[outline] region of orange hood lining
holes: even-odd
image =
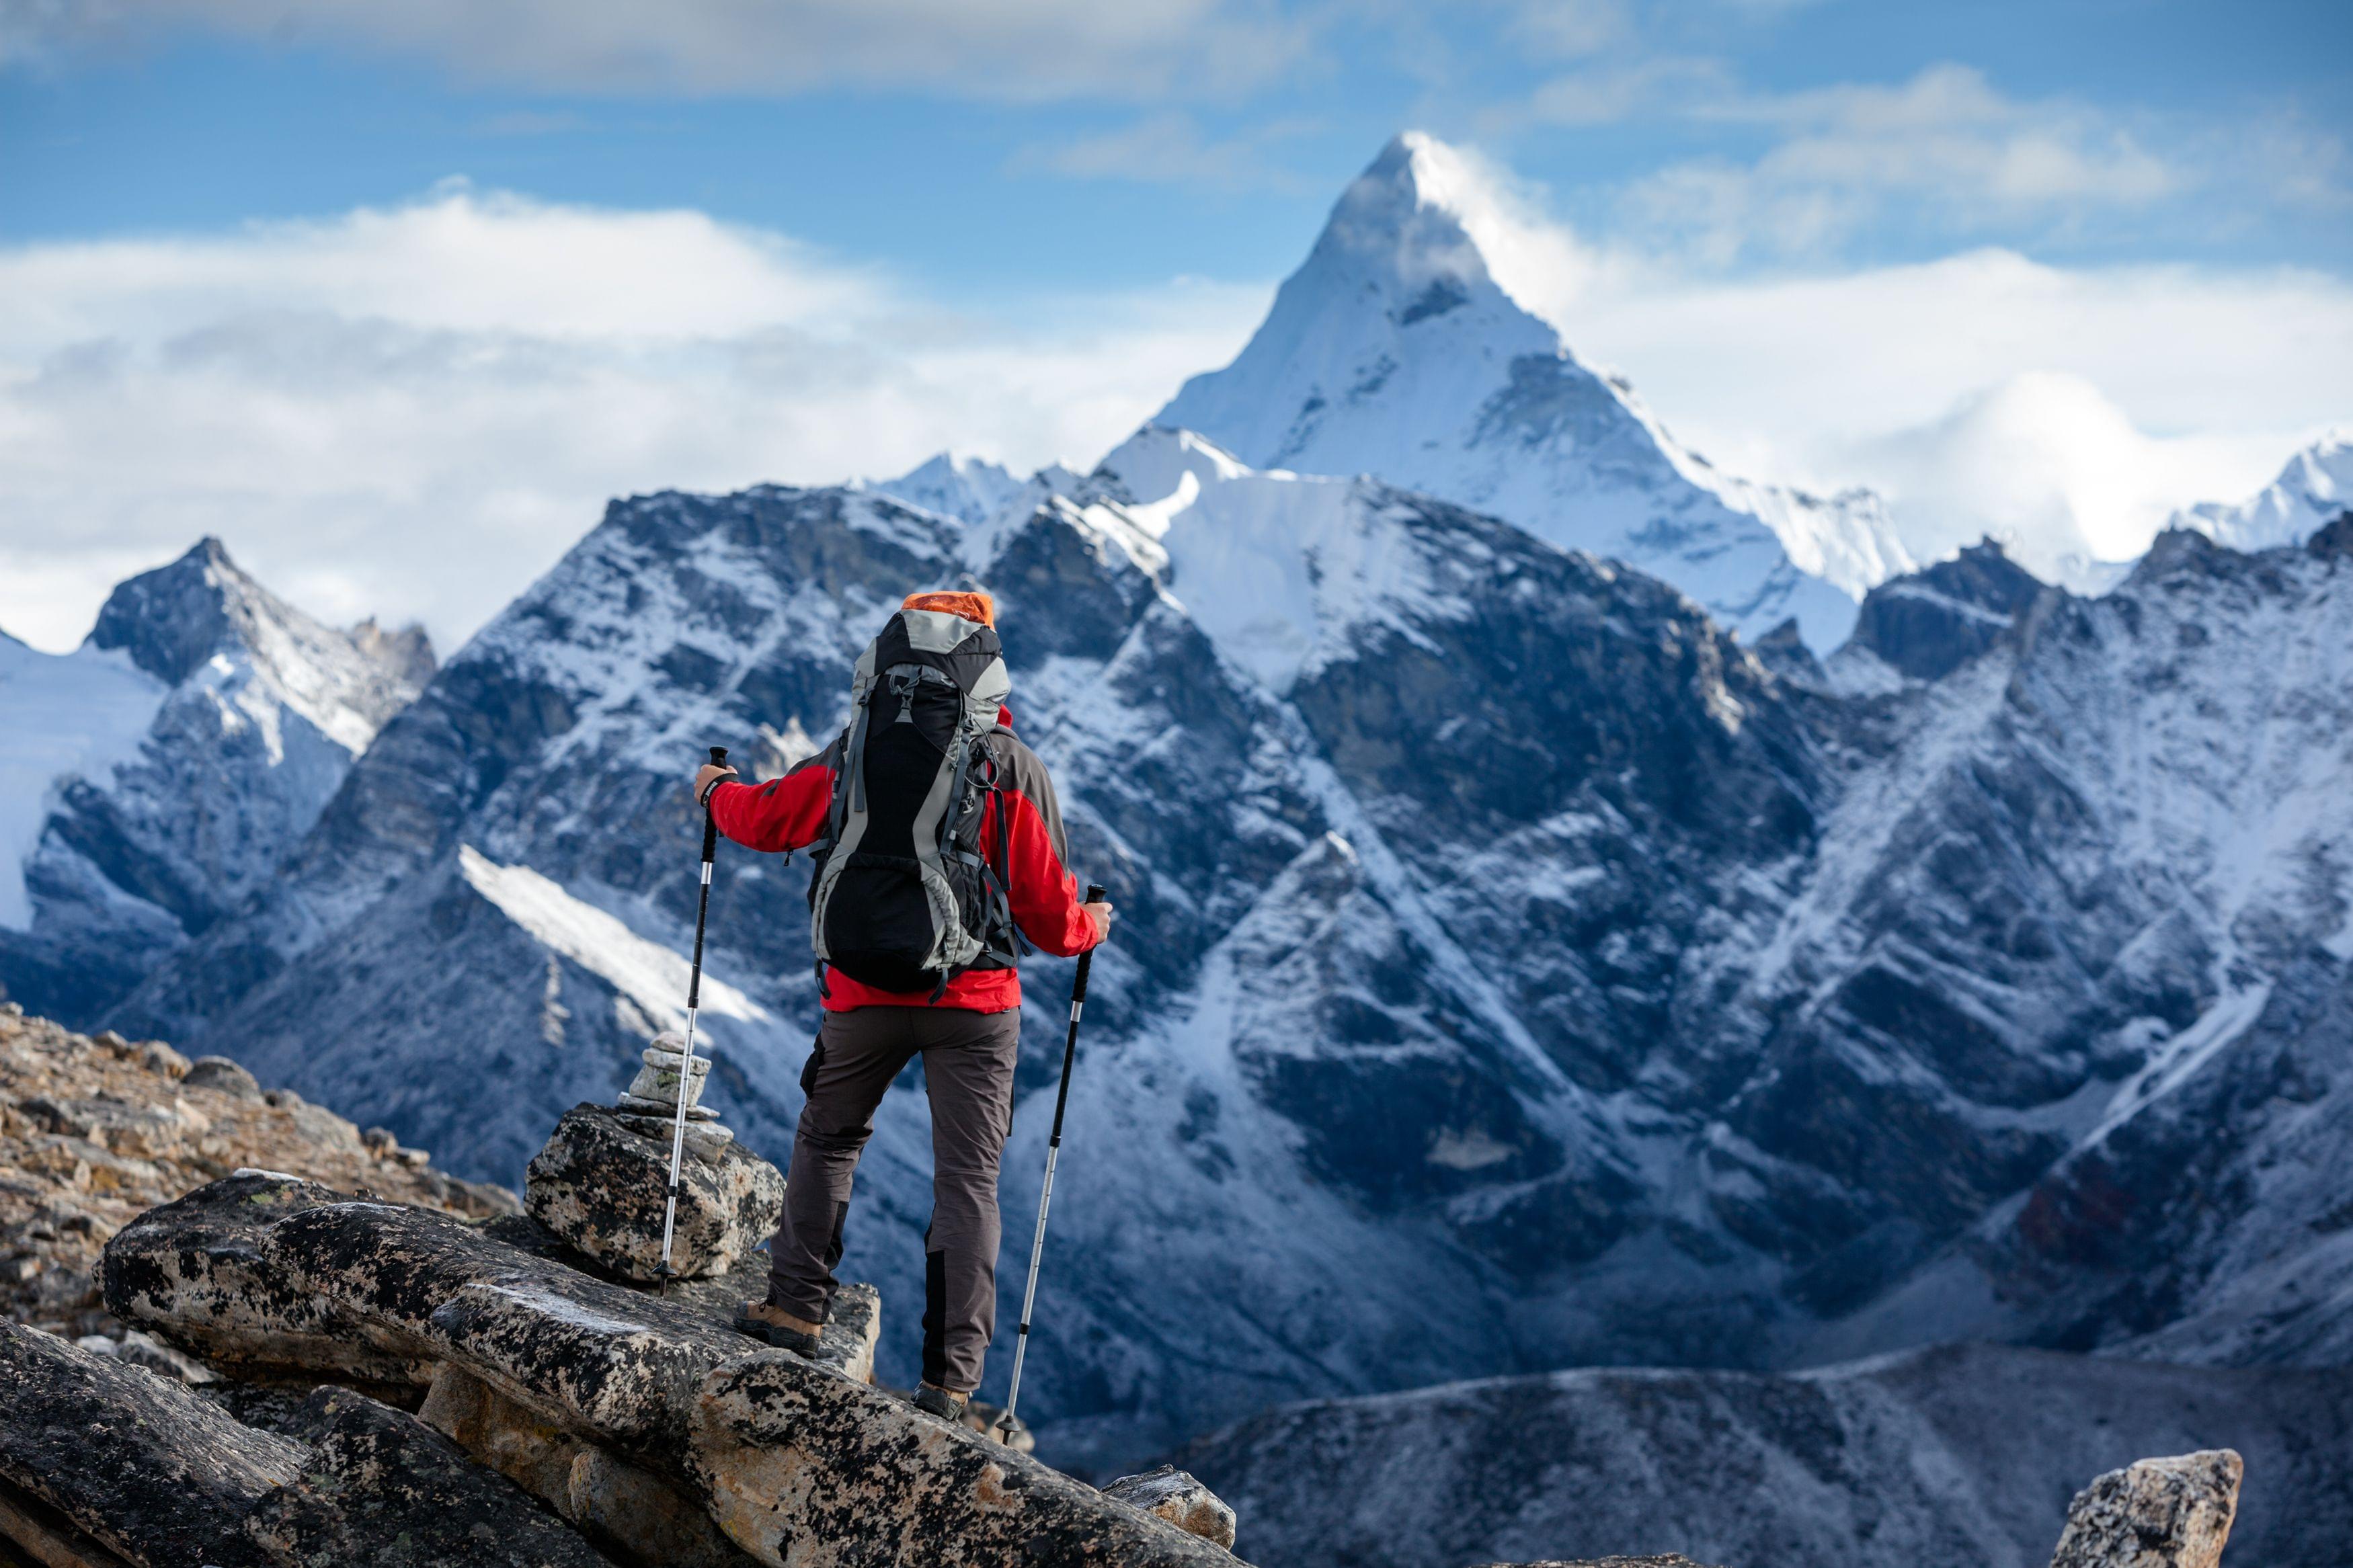
[[[995,607],[993,596],[984,592],[942,592],[912,593],[902,601],[902,609],[944,612],[993,627],[995,624]]]

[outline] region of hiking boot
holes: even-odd
[[[940,1388],[926,1383],[920,1385],[913,1402],[914,1408],[953,1424],[962,1422],[969,1395]]]
[[[787,1350],[809,1359],[817,1358],[821,1345],[821,1326],[793,1316],[771,1302],[748,1302],[739,1309],[733,1324],[735,1330],[776,1348]]]

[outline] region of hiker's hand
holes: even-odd
[[[738,778],[737,771],[732,767],[716,764],[706,763],[697,772],[692,791],[699,805],[703,801],[705,793],[714,780]]]
[[[1095,942],[1099,943],[1107,938],[1112,921],[1113,907],[1108,900],[1082,905],[1082,911],[1089,917],[1095,929]]]

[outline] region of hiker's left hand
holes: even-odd
[[[731,779],[740,777],[734,768],[717,764],[706,763],[696,773],[692,792],[699,804],[703,800],[705,791],[714,779]]]

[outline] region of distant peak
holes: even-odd
[[[99,649],[123,649],[140,668],[170,685],[177,685],[236,637],[233,600],[262,592],[236,565],[220,539],[207,534],[172,563],[130,578],[118,584],[102,607],[88,640]]]
[[[1424,133],[1410,131],[1395,138],[1340,196],[1315,249],[1330,259],[1348,258],[1418,292],[1436,278],[1473,286],[1491,283],[1486,260],[1464,220],[1478,183],[1462,155]]]

